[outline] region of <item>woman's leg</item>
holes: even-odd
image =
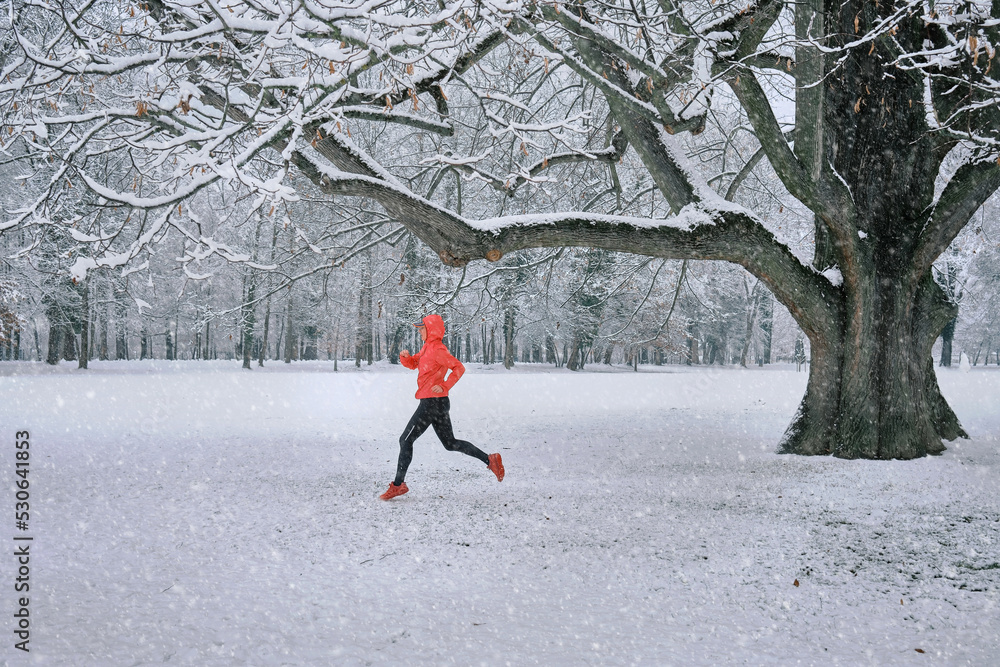
[[[484,464],[489,465],[489,459],[488,455],[471,443],[463,440],[457,440],[454,436],[450,416],[450,402],[448,398],[425,399],[436,403],[431,406],[432,422],[435,432],[441,441],[445,449],[449,451],[457,451],[481,460]]]
[[[414,441],[423,434],[431,423],[432,416],[428,410],[427,399],[421,399],[419,404],[399,439],[400,451],[398,459],[396,476],[393,483],[398,486],[403,483],[407,471],[412,459]]]

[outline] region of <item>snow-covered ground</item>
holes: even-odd
[[[183,664],[188,665],[442,665],[997,664],[1000,635],[1000,370],[942,371],[941,386],[973,439],[951,444],[944,456],[907,462],[877,462],[781,456],[772,453],[804,390],[806,375],[787,369],[592,369],[579,373],[528,366],[513,370],[472,368],[451,395],[456,436],[503,454],[508,477],[500,485],[480,462],[443,449],[430,431],[417,442],[408,495],[386,504],[375,500],[394,474],[398,435],[414,408],[415,373],[385,365],[357,370],[320,362],[242,371],[237,362],[92,362],[91,370],[0,362],[0,465],[12,534],[14,433],[31,431],[32,555],[30,657],[13,650],[13,557],[2,558],[3,655],[8,664],[91,665]]]

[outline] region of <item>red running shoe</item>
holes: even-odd
[[[380,500],[387,501],[396,497],[408,493],[408,488],[405,482],[404,482],[398,486],[393,483],[390,483],[388,490],[379,496]]]
[[[489,454],[489,468],[496,476],[499,482],[504,480],[505,472],[500,453]]]

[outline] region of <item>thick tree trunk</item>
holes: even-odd
[[[878,298],[867,300],[848,295],[844,336],[834,331],[810,336],[811,360],[807,390],[797,414],[784,436],[779,452],[803,454],[831,454],[843,458],[910,459],[943,452],[942,438],[968,437],[941,394],[934,371],[931,345],[952,316],[954,308],[929,276],[920,285],[916,296],[908,299],[901,288],[901,281],[879,280],[864,293]]]

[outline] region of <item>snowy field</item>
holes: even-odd
[[[414,407],[415,373],[384,365],[360,370],[319,362],[241,371],[238,362],[92,362],[91,370],[0,362],[0,462],[12,541],[14,431],[30,430],[32,511],[31,654],[13,650],[13,557],[2,558],[4,664],[87,665],[721,665],[996,665],[1000,649],[1000,370],[942,371],[941,386],[973,439],[952,444],[943,456],[908,462],[874,462],[781,456],[772,453],[804,390],[806,375],[787,369],[590,368],[582,373],[528,366],[509,371],[472,367],[452,393],[452,414],[457,436],[504,455],[507,477],[501,485],[477,460],[444,451],[431,431],[417,441],[407,495],[386,504],[375,499],[393,477],[400,433]]]

